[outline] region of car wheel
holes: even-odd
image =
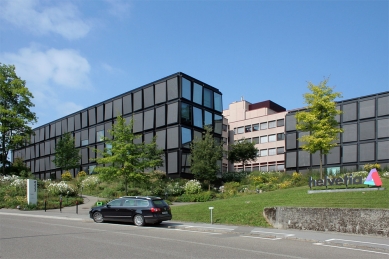
[[[93,220],[97,223],[102,223],[104,221],[103,218],[103,214],[102,216],[101,212],[94,212],[93,215]]]
[[[134,216],[134,220],[133,220],[135,225],[138,226],[143,226],[145,224],[144,219],[144,217],[142,215],[138,214]]]

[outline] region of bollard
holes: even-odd
[[[47,200],[45,198],[44,205],[44,209],[46,213]]]
[[[210,213],[211,224],[213,224],[213,219],[212,216],[213,218],[212,212],[214,208],[215,207],[209,207]]]
[[[60,195],[60,212],[62,212],[62,195]]]
[[[78,214],[78,200],[76,200],[76,214]]]

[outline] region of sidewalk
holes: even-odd
[[[350,247],[364,249],[370,249],[382,251],[389,253],[389,239],[386,237],[349,234],[334,232],[324,232],[288,229],[263,228],[248,226],[235,226],[206,223],[178,222],[177,221],[166,221],[157,227],[188,231],[207,232],[247,237],[270,240],[274,241],[282,239],[289,239],[312,242],[317,245],[325,245],[345,247]],[[83,195],[84,203],[78,206],[78,214],[76,206],[62,208],[62,210],[57,209],[49,210],[26,211],[14,209],[0,209],[0,215],[9,215],[44,218],[52,218],[68,220],[76,220],[86,222],[94,222],[89,216],[89,211],[91,207],[95,206],[97,201],[101,199],[97,197]],[[180,204],[173,204],[172,206],[186,205],[185,203]]]

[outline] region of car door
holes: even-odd
[[[103,209],[102,207],[101,211],[105,220],[111,220],[116,221],[120,220],[121,216],[120,215],[122,207],[123,200],[121,199],[117,199],[107,203],[107,204]]]
[[[135,216],[136,210],[136,203],[135,199],[129,198],[125,198],[123,202],[123,205],[120,211],[120,216],[121,214],[122,221],[132,221],[134,214]]]

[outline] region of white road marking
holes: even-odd
[[[381,254],[385,255],[389,255],[389,253],[380,252],[376,251],[368,250],[353,248],[337,246],[327,245],[325,245],[321,243],[313,243],[314,245],[318,245],[328,247],[343,249],[358,251],[366,252],[371,253]]]
[[[251,233],[262,233],[271,234],[278,235],[282,235],[286,237],[295,236],[294,234],[283,233],[277,232],[260,231],[251,231]]]
[[[389,247],[389,244],[374,243],[370,242],[358,241],[351,240],[339,239],[327,239],[329,240],[324,240],[328,242],[335,240],[343,241],[347,242],[351,242],[365,244],[377,245],[381,246],[385,246]]]
[[[282,239],[283,238],[269,238],[261,237],[247,236],[239,236],[242,237],[249,238],[258,239],[262,239],[274,241]]]
[[[68,220],[81,221],[86,219],[80,218],[74,218],[62,217],[54,216],[38,215],[28,214],[12,213],[8,213],[0,212],[1,215],[18,216],[30,217],[41,218],[61,219],[66,220]]]

